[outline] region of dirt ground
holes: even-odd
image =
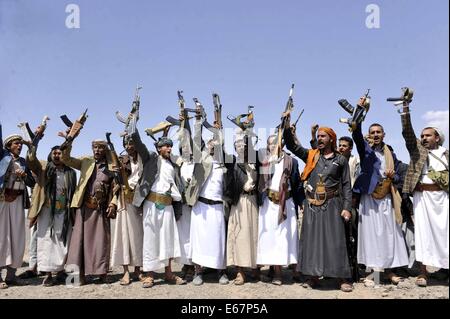
[[[431,279],[428,287],[424,288],[417,287],[414,282],[414,277],[407,278],[397,286],[389,284],[383,284],[373,287],[366,287],[361,283],[356,283],[353,293],[344,293],[337,289],[337,283],[332,279],[323,280],[319,287],[314,290],[303,288],[300,283],[293,283],[289,269],[284,269],[283,274],[284,285],[278,286],[264,282],[250,282],[240,286],[236,286],[231,282],[227,285],[218,285],[217,276],[215,272],[204,275],[205,283],[201,286],[195,286],[191,283],[182,286],[168,285],[163,280],[163,274],[158,274],[155,281],[155,287],[144,289],[139,282],[133,282],[128,286],[121,286],[118,281],[121,277],[121,269],[117,268],[109,274],[110,284],[98,284],[91,281],[87,285],[79,287],[73,287],[62,285],[47,287],[41,286],[43,277],[23,280],[24,286],[12,286],[4,290],[0,290],[0,299],[7,298],[22,298],[26,299],[39,298],[73,298],[77,299],[84,298],[90,299],[113,298],[134,298],[143,299],[148,298],[153,299],[157,298],[172,299],[206,299],[210,298],[233,299],[257,299],[261,298],[288,299],[402,299],[449,299],[448,279],[443,280]],[[181,266],[174,264],[174,270],[179,271]],[[26,267],[19,269],[18,274],[26,270]],[[234,278],[234,272],[230,270],[230,278]]]
[[[241,286],[237,286],[232,283],[235,273],[233,269],[229,269],[230,285],[219,285],[217,273],[213,272],[204,275],[205,283],[201,286],[195,286],[191,283],[182,286],[170,285],[163,281],[163,271],[159,272],[156,277],[155,284],[152,288],[144,289],[139,281],[133,282],[128,286],[123,286],[119,284],[122,268],[116,267],[108,276],[111,284],[101,284],[93,282],[88,276],[88,284],[80,287],[67,286],[63,284],[45,288],[41,285],[43,277],[22,280],[23,286],[12,286],[7,289],[0,290],[0,299],[11,298],[30,299],[37,298],[112,299],[122,298],[153,299],[157,298],[170,299],[207,299],[211,298],[230,299],[258,299],[262,298],[275,299],[449,299],[449,291],[448,278],[430,278],[428,287],[424,288],[415,286],[415,277],[410,277],[406,279],[397,286],[383,283],[374,287],[365,287],[363,283],[355,283],[353,292],[345,293],[337,289],[337,282],[331,279],[321,280],[320,286],[315,290],[303,288],[300,283],[292,281],[291,270],[283,269],[283,286],[278,286],[265,282],[249,282]],[[25,261],[23,267],[16,272],[18,276],[28,268]],[[179,274],[181,266],[174,263],[173,270]],[[28,261],[28,244],[24,259]],[[267,273],[268,269],[263,267],[263,274]]]

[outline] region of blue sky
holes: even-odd
[[[345,0],[300,1],[236,0],[220,1],[193,0],[187,1],[101,0],[0,0],[0,117],[5,135],[18,132],[17,123],[28,120],[34,128],[45,114],[52,118],[38,154],[44,158],[51,146],[63,142],[56,134],[65,127],[58,117],[65,113],[72,118],[78,117],[85,108],[89,108],[89,118],[74,148],[74,155],[90,154],[90,140],[103,137],[106,131],[113,131],[116,147],[120,148],[119,132],[124,128],[113,116],[116,109],[126,113],[130,107],[136,84],[142,84],[140,129],[154,125],[168,116],[178,114],[176,90],[183,89],[188,103],[192,108],[192,97],[197,96],[212,116],[212,92],[220,93],[225,125],[231,127],[224,115],[241,113],[250,105],[255,105],[256,128],[271,128],[277,125],[285,104],[291,82],[296,84],[294,98],[296,113],[305,108],[298,132],[301,141],[309,141],[309,127],[314,122],[333,127],[339,135],[349,135],[346,126],[337,122],[345,114],[336,102],[343,97],[354,103],[367,88],[371,88],[372,103],[365,127],[372,122],[382,122],[387,134],[386,141],[393,146],[400,159],[409,161],[401,134],[400,118],[394,107],[385,101],[387,97],[399,95],[401,86],[409,86],[415,89],[412,115],[416,131],[430,122],[442,126],[448,133],[449,85],[449,3],[445,0],[415,1],[398,0],[382,1]],[[65,27],[66,6],[72,3],[80,7],[80,29],[70,29]],[[366,6],[373,3],[380,7],[380,29],[366,28]]]

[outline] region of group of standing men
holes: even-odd
[[[2,140],[0,127],[0,202],[0,268],[6,268],[6,278],[0,277],[0,290],[17,283],[16,269],[22,265],[25,246],[25,208],[37,239],[37,272],[45,273],[43,284],[50,287],[57,280],[64,280],[66,271],[78,272],[81,285],[86,282],[86,275],[94,275],[104,282],[108,281],[107,273],[111,266],[123,266],[124,274],[120,282],[124,286],[138,279],[146,289],[154,285],[154,271],[165,268],[164,281],[181,286],[191,280],[195,286],[203,283],[205,269],[217,269],[219,284],[229,284],[226,267],[235,266],[237,274],[234,283],[240,285],[248,281],[245,269],[250,269],[252,279],[262,278],[260,267],[270,265],[269,280],[276,285],[282,285],[282,266],[291,266],[295,280],[302,273],[307,279],[302,286],[313,288],[320,284],[320,278],[339,278],[339,289],[346,292],[353,291],[351,265],[346,234],[352,221],[357,223],[357,263],[378,271],[384,271],[391,282],[396,285],[402,278],[395,273],[395,268],[409,265],[407,246],[401,229],[402,217],[400,192],[413,197],[416,255],[416,260],[421,263],[421,274],[415,283],[426,287],[428,276],[426,266],[448,269],[449,250],[448,243],[449,218],[448,195],[448,150],[442,147],[445,135],[437,128],[424,128],[418,140],[411,125],[409,107],[405,105],[401,118],[403,134],[410,157],[410,163],[405,176],[401,176],[398,161],[392,148],[384,142],[385,132],[380,124],[370,124],[368,135],[364,138],[360,121],[351,136],[338,139],[332,128],[315,126],[310,150],[301,145],[295,135],[295,125],[290,125],[290,113],[284,113],[282,136],[269,136],[266,149],[255,150],[250,136],[244,131],[238,133],[234,143],[236,155],[226,154],[220,125],[214,125],[219,134],[205,144],[202,139],[203,116],[200,112],[195,115],[194,135],[190,137],[186,130],[179,130],[179,140],[192,145],[192,152],[187,156],[173,156],[173,141],[164,136],[155,143],[156,152],[150,151],[142,141],[134,117],[122,142],[127,155],[120,157],[120,166],[113,165],[113,153],[105,140],[92,141],[93,156],[78,159],[71,156],[72,141],[51,149],[46,163],[40,162],[35,154],[39,143],[26,141],[19,135],[11,135]],[[178,276],[172,272],[171,261],[183,264],[182,275]],[[126,172],[126,180],[120,183],[117,175],[119,170]],[[23,143],[29,147],[25,158],[20,157]],[[302,174],[295,156],[305,163]],[[351,155],[354,142],[360,159]],[[34,189],[30,203],[26,187]],[[116,219],[111,241],[111,219]],[[78,184],[74,169],[81,171]],[[284,144],[293,155],[283,151]]]

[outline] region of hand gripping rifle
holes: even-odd
[[[369,94],[370,90],[369,88],[366,93],[363,97],[361,102],[357,104],[356,108],[349,103],[346,99],[341,99],[337,102],[343,109],[352,116],[348,118],[340,118],[338,122],[344,123],[349,125],[349,130],[350,132],[354,131],[361,122],[364,121],[366,115],[370,108],[370,98]]]
[[[252,110],[254,109],[254,106],[248,106],[248,112],[245,114],[241,114],[235,117],[228,115],[227,118],[229,120],[234,124],[240,128],[245,134],[254,137],[256,137],[256,144],[259,139],[259,138],[252,130],[255,124],[254,118],[254,114]]]
[[[146,134],[149,136],[156,142],[157,140],[154,135],[160,132],[163,132],[163,137],[166,137],[170,128],[172,125],[171,123],[167,121],[164,121],[159,123],[155,126],[154,127],[145,129]]]
[[[138,121],[139,117],[140,97],[139,92],[142,87],[138,85],[137,86],[135,92],[135,96],[133,101],[131,110],[127,116],[126,117],[122,115],[119,111],[116,111],[116,117],[121,123],[125,124],[125,131],[120,135],[122,136],[129,135],[131,134],[130,129],[131,123],[134,122],[134,123]]]
[[[398,97],[391,98],[387,98],[388,103],[389,102],[394,102],[394,105],[400,107],[404,108],[408,107],[411,102],[412,102],[413,94],[413,90],[407,87],[403,87],[402,90],[402,96]],[[406,112],[403,110],[397,109],[398,113],[403,114]]]
[[[87,113],[88,109],[87,108],[75,122],[70,121],[66,115],[63,115],[60,117],[64,123],[68,128],[68,133],[61,132],[60,131],[59,136],[63,137],[67,140],[60,146],[61,150],[63,150],[67,148],[70,143],[74,140],[81,130],[88,117]]]
[[[39,142],[42,138],[44,135],[45,130],[47,126],[47,121],[51,119],[46,115],[45,115],[42,120],[40,125],[38,126],[34,132],[31,130],[28,122],[19,123],[18,126],[21,130],[25,140],[29,143],[30,141],[33,146],[37,146]]]
[[[110,138],[111,133],[107,131],[106,135],[106,139],[110,150],[111,155],[111,159],[114,179],[116,183],[116,190],[113,192],[116,193],[122,193],[124,196],[119,197],[121,198],[122,207],[126,207],[125,204],[124,199],[127,190],[129,190],[127,174],[126,174],[124,166],[122,165],[116,152],[113,144]]]
[[[196,113],[196,109],[185,108],[185,101],[183,95],[182,96],[183,91],[177,91],[178,97],[178,102],[180,110],[179,117],[181,119],[176,119],[171,116],[166,116],[166,121],[172,124],[172,126],[178,126],[180,131],[188,132],[189,145],[180,145],[180,150],[181,154],[187,154],[191,155],[193,149],[192,140],[191,135],[192,137],[192,132],[189,121],[193,117],[189,117],[189,113]],[[184,148],[188,146],[190,148],[187,150]]]
[[[254,114],[252,110],[255,106],[248,106],[248,112],[245,114],[241,114],[235,117],[228,115],[227,118],[229,120],[243,131],[253,128],[255,124],[254,119]],[[246,120],[244,121],[241,120],[245,118]]]
[[[281,156],[282,148],[283,148],[282,143],[285,127],[288,121],[288,117],[290,116],[290,113],[294,107],[293,100],[293,96],[294,84],[292,84],[289,93],[288,101],[287,101],[284,113],[284,115],[281,119],[281,123],[277,128],[277,156],[279,157]]]

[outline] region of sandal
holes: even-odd
[[[53,277],[51,276],[46,275],[46,276],[43,281],[42,284],[45,287],[50,287],[54,285],[53,281]]]
[[[187,283],[186,280],[185,280],[178,276],[173,274],[172,277],[168,278],[164,278],[166,279],[164,280],[170,284],[181,285],[185,285]]]
[[[314,277],[311,277],[302,284],[302,287],[309,289],[313,289],[316,288],[319,284],[319,279]]]
[[[368,288],[371,288],[375,286],[375,281],[372,280],[367,278],[365,278],[360,281],[365,284],[363,285]]]
[[[2,289],[6,289],[10,287],[5,283],[7,282],[2,282],[4,281],[0,282],[0,290]]]
[[[142,281],[143,284],[142,285],[143,288],[149,288],[153,287],[154,283],[154,278],[150,277],[145,277]]]
[[[402,277],[398,276],[393,273],[390,273],[387,275],[389,280],[390,280],[393,285],[398,285],[403,279]]]
[[[419,275],[416,280],[416,285],[420,287],[426,287],[427,285],[427,279],[428,279],[426,275]]]
[[[353,285],[348,282],[344,281],[343,280],[340,284],[340,290],[343,292],[352,292],[353,290]]]
[[[245,276],[242,274],[244,273],[238,272],[235,279],[233,283],[236,285],[243,285],[245,282]]]
[[[274,277],[271,283],[275,285],[280,286],[282,285],[282,278],[277,276],[275,277]]]
[[[119,285],[125,286],[130,285],[132,280],[131,279],[130,275],[128,274],[127,278],[125,274],[124,275],[120,280],[119,283],[121,284]]]

